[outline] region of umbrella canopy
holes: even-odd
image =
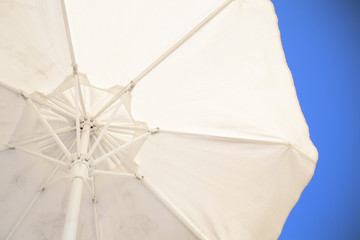
[[[276,15],[270,0],[198,0],[166,1],[162,0],[110,1],[70,1],[65,3],[58,0],[6,0],[0,2],[0,94],[1,100],[0,204],[0,239],[145,239],[276,239],[280,234],[286,218],[313,174],[317,159],[317,152],[309,137],[309,132],[298,102],[291,74],[287,66],[281,44]]]

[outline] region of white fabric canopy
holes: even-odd
[[[92,197],[95,186],[84,186],[77,237],[81,239],[277,239],[289,213],[313,175],[317,159],[317,152],[309,137],[309,132],[298,102],[291,74],[287,66],[281,43],[277,20],[272,3],[268,0],[197,0],[167,1],[163,0],[101,1],[87,0],[65,1],[70,28],[66,30],[66,16],[60,0],[6,0],[0,2],[0,132],[1,136],[0,171],[0,239],[61,239],[72,177],[69,170],[56,161],[70,162],[58,141],[47,132],[46,121],[72,156],[78,154],[76,147],[78,121],[77,110],[87,108],[81,114],[93,118],[89,150],[99,142],[88,161],[102,162],[89,168],[89,173],[96,183],[96,198]],[[101,159],[108,152],[133,141],[114,155]],[[76,103],[78,86],[85,105]],[[118,100],[103,112],[100,110],[113,98]],[[45,181],[55,166],[59,166],[49,182]],[[25,142],[35,136],[39,140]]]

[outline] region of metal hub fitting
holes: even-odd
[[[98,127],[96,126],[98,126],[96,121],[89,117],[84,117],[83,114],[80,118],[80,128],[81,132],[83,130],[85,125],[89,125],[90,129],[90,135],[92,135],[96,133],[98,129]]]
[[[89,167],[87,163],[83,160],[82,161],[78,161],[74,163],[71,167],[71,178],[80,178],[84,179],[84,180],[88,178],[89,171]]]

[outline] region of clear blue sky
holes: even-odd
[[[303,193],[298,203],[290,214],[279,240],[360,240],[360,234],[360,0],[272,0],[278,16],[282,42],[288,64],[292,72],[299,100],[304,114],[310,129],[311,138],[319,152],[319,160],[312,180]]]

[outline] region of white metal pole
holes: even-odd
[[[78,221],[81,203],[81,200],[83,188],[84,178],[86,178],[88,173],[88,168],[83,157],[87,154],[90,136],[90,126],[87,124],[85,124],[81,133],[80,154],[81,154],[80,161],[74,163],[71,169],[71,175],[72,179],[71,188],[67,210],[64,229],[63,231],[62,240],[76,240]]]
[[[72,182],[70,195],[69,204],[68,204],[66,217],[65,224],[62,237],[62,240],[76,240],[77,228],[78,220],[80,209],[82,192],[83,188],[83,180],[80,178],[74,178]]]
[[[77,151],[77,156],[81,155],[80,154],[80,118],[79,103],[78,98],[79,100],[78,94],[79,96],[79,90],[78,86],[79,86],[77,82],[75,82],[75,100],[74,98],[75,103],[75,107],[76,123],[76,133]]]

